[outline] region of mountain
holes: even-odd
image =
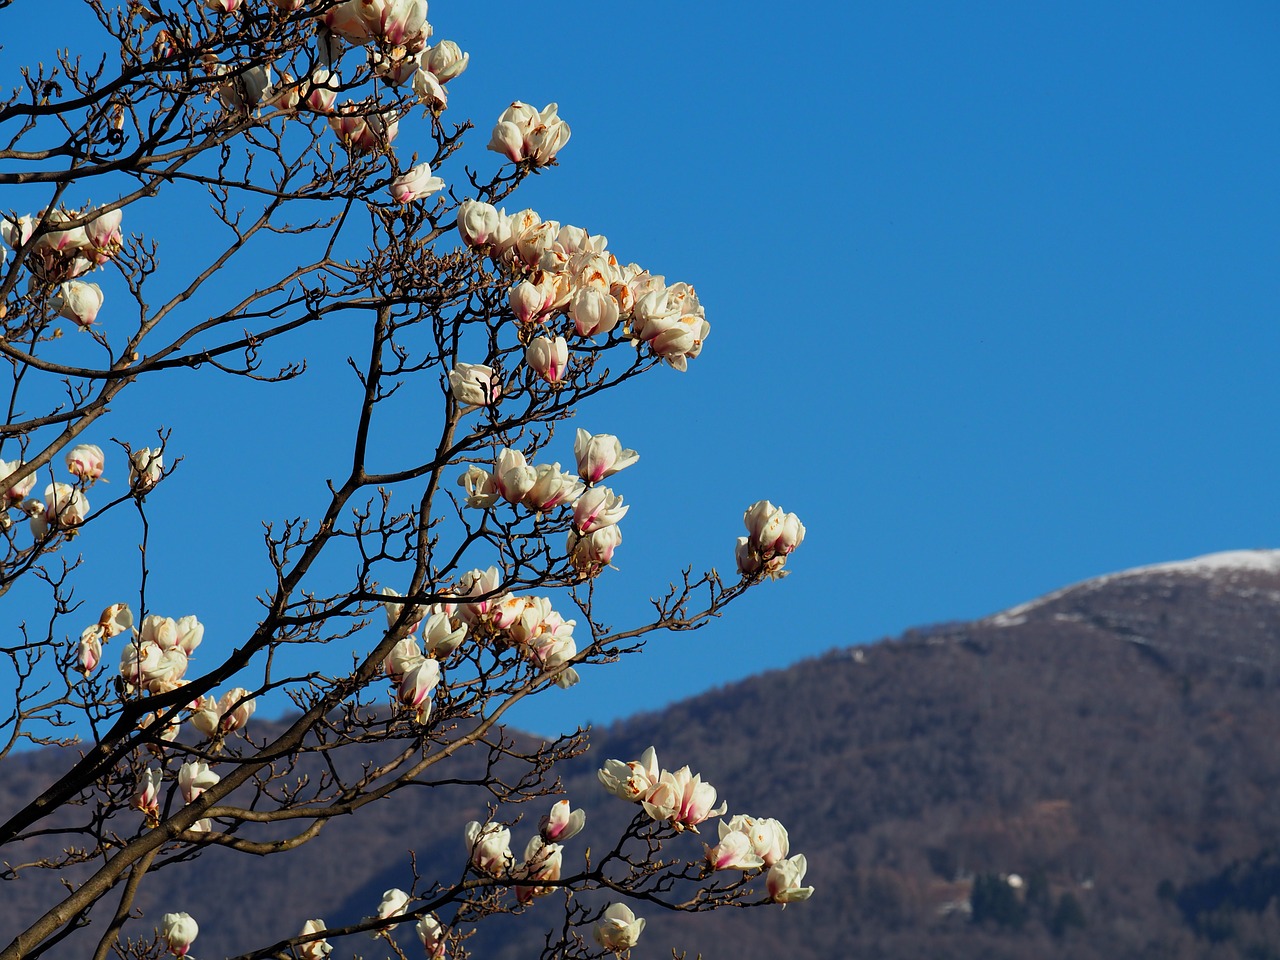
[[[633,759],[652,743],[666,766],[690,765],[718,788],[733,812],[778,817],[790,830],[792,851],[807,854],[814,899],[785,908],[686,916],[641,907],[649,923],[635,956],[663,956],[669,945],[708,957],[934,960],[1280,959],[1280,747],[1274,732],[1280,728],[1280,551],[1241,551],[1131,570],[1086,581],[975,622],[937,625],[867,646],[847,648],[594,731],[591,750],[563,778],[570,797],[589,812],[588,835],[605,838],[635,810],[601,791],[594,774],[605,758]],[[288,856],[260,862],[213,850],[194,867],[166,872],[143,907],[149,914],[199,905],[201,960],[241,950],[268,935],[290,936],[310,916],[337,924],[371,913],[384,888],[409,885],[408,848],[414,848],[420,873],[455,872],[463,856],[461,824],[483,814],[483,798],[458,787],[400,797],[348,821],[336,821],[315,842]],[[556,905],[539,901],[527,916],[484,927],[468,944],[475,956],[505,960],[536,955]],[[34,789],[62,760],[44,751],[7,760],[0,783],[0,812]],[[0,937],[41,902],[37,870],[1,887]],[[523,839],[546,803],[539,800],[514,833]],[[692,859],[702,852],[696,838],[681,838],[680,852]]]

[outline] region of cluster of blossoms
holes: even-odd
[[[805,529],[796,514],[785,512],[768,501],[758,501],[745,511],[744,520],[749,536],[738,538],[736,556],[738,571],[745,576],[766,576],[776,579],[786,576],[783,566],[787,558],[804,539]]]
[[[143,813],[149,827],[157,827],[160,817],[160,792],[164,782],[164,770],[152,765],[143,775],[135,790],[130,804],[133,808]],[[206,791],[220,782],[221,778],[205,761],[193,761],[182,764],[177,777],[177,783],[185,804],[191,804]],[[190,827],[190,832],[205,833],[211,829],[211,822],[206,818],[198,821]]]
[[[585,811],[572,809],[568,799],[557,801],[539,823],[539,832],[526,843],[523,860],[517,862],[510,848],[510,829],[497,823],[468,822],[463,831],[471,866],[482,875],[512,879],[518,903],[526,904],[536,897],[548,895],[555,889],[550,885],[561,878],[564,842],[577,835],[585,825]]]
[[[635,263],[623,266],[607,248],[607,238],[574,226],[543,219],[530,208],[511,215],[482,201],[466,200],[459,206],[457,226],[464,243],[488,257],[510,281],[509,302],[513,315],[523,328],[527,362],[540,378],[554,384],[564,377],[569,358],[567,334],[585,338],[611,334],[618,326],[638,347],[642,345],[677,370],[686,371],[688,361],[699,355],[710,328],[693,287],[684,282],[667,285],[663,276],[652,274]],[[532,336],[539,326],[558,322],[559,318],[569,319],[562,336]]]
[[[136,628],[133,615],[126,603],[116,603],[104,609],[98,620],[83,631],[77,645],[76,668],[87,676],[100,665],[103,643],[125,632],[131,634],[121,653],[119,672],[125,693],[159,695],[179,689],[187,683],[185,676],[191,656],[203,640],[205,626],[192,614],[178,619],[148,614]],[[216,740],[244,727],[256,709],[256,703],[246,688],[234,687],[218,697],[213,695],[199,696],[188,705],[190,723],[204,738]],[[172,741],[179,732],[176,724],[169,724],[159,732],[159,740]],[[144,723],[147,727],[157,719],[151,714]]]
[[[577,646],[573,636],[576,620],[566,620],[554,610],[550,599],[545,597],[519,596],[498,592],[502,576],[495,566],[484,570],[472,570],[463,575],[458,586],[458,615],[476,638],[489,640],[496,650],[512,649],[541,673],[556,671],[555,683],[563,688],[576,684],[580,677],[573,668],[560,669],[577,655]]]
[[[467,489],[466,505],[474,508],[487,509],[502,499],[513,505],[522,505],[539,514],[544,513],[566,503],[571,504],[579,498],[586,488],[577,476],[562,471],[559,463],[530,465],[522,452],[505,447],[500,453],[491,472],[477,466],[470,467],[459,479],[459,485]]]
[[[427,21],[427,0],[345,0],[326,11],[321,20],[331,34],[366,50],[369,64],[378,77],[394,88],[408,82],[421,104],[437,116],[447,105],[446,83],[465,72],[470,57],[449,39],[434,46],[427,45],[433,29]],[[379,110],[373,101],[334,103],[341,83],[322,67],[305,83],[291,89],[282,103],[288,110],[300,106],[326,116],[334,134],[349,152],[355,155],[386,149],[398,134],[398,118],[393,110]],[[403,204],[435,192],[443,187],[443,181],[433,177],[426,163],[416,166],[391,184],[392,197]]]
[[[327,9],[318,19],[327,54],[321,58],[334,64],[343,41],[365,50],[369,67],[381,81],[395,88],[408,82],[420,104],[437,117],[447,106],[446,84],[466,71],[470,57],[451,39],[429,46],[433,30],[427,19],[428,0],[346,0]],[[258,107],[272,106],[291,116],[302,110],[325,117],[336,138],[352,156],[389,150],[399,131],[399,116],[394,108],[382,108],[374,97],[337,104],[338,94],[349,85],[327,67],[319,67],[300,81],[286,73],[275,84],[271,64],[260,63],[237,69],[210,54],[203,59],[203,68],[213,78],[227,78],[216,83],[212,92],[232,112],[246,114]],[[394,179],[388,188],[395,203],[408,203],[443,190],[444,181],[432,175],[429,163],[420,163]],[[206,6],[217,13],[231,13],[240,6],[240,0],[206,0]],[[300,9],[303,0],[275,0],[284,14]],[[167,56],[173,49],[166,45],[159,52]]]
[[[383,672],[395,687],[397,702],[414,712],[416,722],[425,723],[430,716],[432,695],[441,678],[440,661],[447,659],[466,637],[467,629],[457,618],[455,604],[436,604],[425,607],[405,603],[394,598],[383,603],[389,627],[394,627],[404,618],[407,635],[398,641],[383,661]],[[390,588],[383,588],[383,595],[393,598],[401,596]],[[420,645],[415,635],[425,621],[422,633],[424,646]]]
[[[427,19],[428,5],[426,0],[346,0],[328,10],[322,17],[323,24],[335,35],[367,50],[369,62],[378,76],[394,87],[409,81],[421,102],[437,114],[447,106],[446,84],[467,70],[469,58],[454,41],[443,41],[433,47],[427,44],[433,32]]]
[[[598,780],[610,794],[639,805],[653,821],[666,823],[678,832],[689,829],[697,833],[697,825],[712,817],[722,816],[727,810],[727,803],[714,808],[717,791],[686,766],[673,773],[659,767],[655,749],[651,746],[635,761],[607,760],[598,773]],[[719,842],[713,848],[704,844],[706,862],[711,870],[759,870],[767,867],[766,885],[771,899],[782,904],[809,899],[814,888],[801,886],[808,865],[803,854],[788,858],[789,840],[786,829],[777,820],[738,815],[719,824]]]
[[[199,697],[191,704],[190,724],[207,739],[216,740],[245,727],[256,708],[256,702],[250,695],[248,690],[242,687],[234,687],[217,697],[210,695]]]
[[[703,781],[686,766],[673,773],[659,768],[654,747],[649,747],[638,761],[627,762],[609,759],[598,772],[598,779],[610,794],[642,806],[648,816],[656,821],[669,823],[675,830],[693,829],[710,817],[722,815],[727,809],[727,803],[713,808],[717,795],[716,788]]]
[[[87,497],[80,488],[66,483],[55,482],[46,486],[43,500],[29,499],[22,502],[22,507],[29,517],[32,534],[37,539],[42,539],[52,530],[74,534],[76,528],[84,522],[91,508]]]
[[[569,140],[571,132],[567,123],[558,116],[558,104],[550,103],[540,111],[526,103],[515,101],[500,116],[493,130],[488,149],[501,154],[514,162],[529,161],[536,168],[554,163],[556,154]]]
[[[184,685],[189,659],[203,639],[204,627],[196,617],[189,615],[177,620],[156,615],[148,615],[143,619],[140,627],[123,649],[120,664],[120,674],[128,692],[144,692],[155,695],[171,692]]]
[[[43,500],[29,499],[21,503],[22,510],[28,515],[33,536],[40,540],[51,530],[72,531],[82,523],[90,512],[90,505],[82,485],[91,485],[101,477],[104,470],[105,457],[101,447],[91,444],[78,444],[66,454],[65,461],[68,472],[79,481],[80,485],[55,482],[45,488]],[[9,488],[5,495],[6,505],[22,499],[34,486],[35,478],[33,474]],[[12,474],[23,465],[20,460],[9,463],[0,462],[0,474]]]
[[[469,635],[478,642],[490,642],[496,651],[513,649],[540,673],[556,671],[555,683],[565,688],[578,682],[579,676],[574,668],[560,669],[578,654],[573,632],[577,621],[565,619],[553,609],[550,598],[515,595],[499,591],[502,576],[496,567],[468,571],[459,579],[452,602],[423,605],[407,604],[395,590],[383,587],[384,605],[389,629],[401,626],[408,634],[397,641],[383,661],[383,673],[394,686],[394,700],[414,713],[416,723],[426,723],[431,714],[433,694],[442,677],[441,666]],[[422,643],[416,637],[422,627]]]
[[[96,267],[108,262],[118,253],[123,241],[121,227],[122,213],[120,209],[98,213],[92,209],[80,210],[48,209],[37,217],[23,216],[14,220],[0,219],[0,237],[11,249],[27,251],[26,262],[36,280],[55,287],[49,303],[58,314],[84,328],[92,326],[103,303],[103,294],[99,285],[77,279]],[[7,250],[0,248],[0,264],[7,260]],[[83,225],[61,227],[87,219]]]
[[[32,535],[37,539],[47,536],[50,531],[61,531],[73,534],[89,515],[91,508],[84,488],[93,484],[102,477],[105,466],[105,456],[102,448],[94,444],[78,444],[65,454],[66,468],[78,483],[53,482],[47,485],[42,499],[29,498],[37,480],[34,472],[19,480],[9,483],[8,479],[26,466],[22,460],[0,461],[0,525],[0,529],[7,529],[11,522],[7,512],[15,506],[28,516]],[[157,448],[140,448],[132,453],[130,460],[130,486],[137,494],[146,494],[163,477],[164,467],[162,451]]]
[[[473,464],[457,481],[467,492],[464,503],[471,508],[489,509],[501,501],[524,507],[540,514],[560,506],[572,506],[572,526],[566,548],[570,563],[583,577],[593,577],[612,563],[614,551],[622,542],[619,523],[629,510],[622,497],[598,483],[638,461],[639,455],[633,450],[623,448],[617,437],[607,434],[592,435],[578,428],[574,448],[578,475],[563,472],[559,463],[531,465],[520,451],[505,448],[499,455],[492,472]]]
[[[766,886],[771,899],[782,904],[807,900],[813,894],[813,886],[801,887],[807,868],[807,860],[802,853],[789,858],[789,838],[785,827],[775,819],[736,815],[727,822],[722,820],[719,825],[719,842],[715,847],[706,846],[706,861],[712,870],[752,870],[767,867]]]
[[[98,622],[88,627],[82,632],[77,649],[77,668],[86,676],[96,669],[101,660],[102,648],[105,642],[134,627],[133,613],[125,603],[117,603],[109,606],[102,611]]]

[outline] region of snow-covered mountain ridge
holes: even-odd
[[[1028,613],[1076,592],[1090,592],[1119,581],[1134,578],[1162,579],[1166,577],[1190,577],[1230,581],[1241,575],[1280,575],[1280,549],[1255,549],[1217,552],[1179,561],[1172,561],[1136,567],[1100,576],[1076,583],[987,617],[981,622],[994,626],[1014,626],[1025,622]]]

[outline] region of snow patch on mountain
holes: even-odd
[[[1275,549],[1224,551],[1184,560],[1151,564],[1101,576],[1073,584],[988,617],[984,622],[997,627],[1014,626],[1026,622],[1026,615],[1031,611],[1075,591],[1086,589],[1092,590],[1109,583],[1126,578],[1160,576],[1169,574],[1210,578],[1244,572],[1249,573],[1280,574],[1280,550]]]

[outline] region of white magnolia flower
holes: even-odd
[[[508,218],[491,205],[480,201],[468,199],[463,201],[459,206],[457,220],[457,228],[467,246],[484,247],[503,235],[510,236],[510,228]]]
[[[769,869],[766,879],[766,884],[770,897],[776,902],[784,904],[810,899],[814,891],[813,886],[801,887],[807,868],[807,860],[802,853],[788,859],[775,862]]]
[[[156,485],[163,475],[164,465],[162,452],[160,448],[143,447],[133,451],[130,457],[130,485],[133,490],[141,494],[149,491]]]
[[[412,898],[406,892],[398,888],[393,888],[385,891],[379,904],[376,915],[373,919],[383,920],[403,914]],[[391,927],[377,929],[370,935],[376,938],[381,936],[384,930],[391,929]]]
[[[542,336],[532,339],[526,348],[525,355],[526,362],[542,379],[551,384],[555,384],[561,381],[567,372],[569,353],[566,340],[563,336],[558,336],[553,340]]]
[[[186,955],[199,930],[197,922],[186,912],[164,914],[161,920],[160,934],[165,941],[170,951],[174,956],[181,957]]]
[[[623,903],[614,903],[608,907],[594,929],[594,938],[602,948],[620,954],[636,945],[645,925],[645,919],[636,917],[632,910]]]
[[[56,529],[71,529],[81,524],[89,514],[90,506],[86,496],[79,488],[63,483],[53,483],[46,487],[44,495],[44,518],[47,526]]]
[[[724,803],[714,808],[717,792],[713,786],[702,781],[700,774],[692,774],[687,765],[674,772],[662,771],[657,782],[641,801],[644,810],[655,820],[669,822],[676,830],[695,829],[697,825],[710,817],[722,815],[728,806]]]
[[[178,783],[185,802],[189,804],[201,796],[204,791],[217,784],[221,778],[204,761],[184,762],[179,772]]]
[[[514,863],[514,858],[510,848],[510,828],[492,822],[485,824],[473,821],[467,824],[464,830],[465,841],[470,852],[470,861],[473,867],[480,872],[492,876],[499,876],[509,872]]]
[[[548,842],[563,842],[577,835],[584,828],[586,816],[584,811],[580,809],[572,810],[569,799],[563,799],[553,804],[549,813],[542,818],[539,828],[541,837]]]
[[[456,400],[465,406],[479,406],[488,405],[497,401],[501,395],[501,384],[495,380],[494,370],[487,365],[458,362],[448,375],[452,392]]]
[[[102,448],[94,444],[78,444],[68,451],[65,457],[65,461],[68,471],[74,476],[92,483],[101,477],[104,470],[105,457]]]
[[[655,748],[651,746],[644,751],[639,760],[627,762],[612,759],[606,760],[604,767],[598,771],[598,779],[608,792],[622,799],[637,803],[641,802],[645,795],[657,784],[660,774]]]
[[[592,435],[582,428],[577,429],[574,447],[574,451],[579,474],[586,483],[594,483],[611,476],[632,465],[638,461],[639,455],[635,450],[624,449],[616,436],[609,434]]]
[[[332,947],[325,938],[311,940],[298,946],[297,951],[301,960],[325,960],[332,952]],[[304,924],[298,936],[313,936],[327,927],[322,919],[310,919]]]
[[[457,43],[450,40],[445,40],[433,47],[428,47],[423,54],[423,63],[432,74],[444,85],[465,71],[469,62],[469,54],[462,52]]]
[[[392,197],[397,203],[405,204],[426,197],[443,189],[446,183],[440,178],[432,176],[430,165],[424,162],[415,166],[391,182],[389,189]]]
[[[101,289],[97,284],[75,280],[71,280],[59,285],[57,290],[49,302],[51,307],[63,318],[71,320],[83,328],[88,328],[93,324],[104,302],[104,296]]]
[[[415,930],[423,946],[429,960],[444,960],[447,942],[447,931],[434,915],[426,915],[421,918],[415,926]]]
[[[595,530],[619,523],[629,510],[629,506],[625,505],[621,496],[615,494],[608,487],[596,486],[584,493],[574,504],[574,525],[582,533],[589,533]]]

